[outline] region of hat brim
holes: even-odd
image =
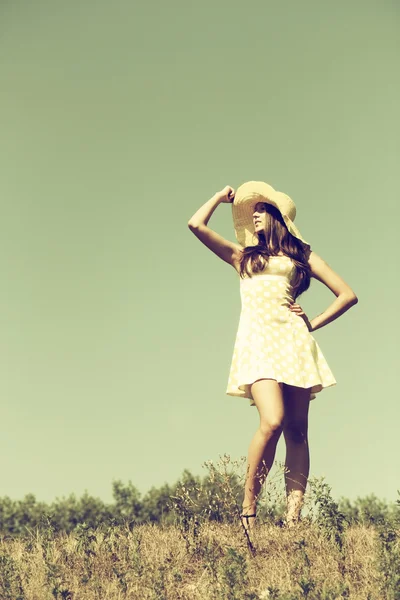
[[[259,195],[256,194],[238,203],[232,202],[232,213],[235,235],[238,242],[242,247],[250,246],[254,246],[259,243],[257,233],[256,235],[253,220],[253,214],[255,205],[260,201],[266,202],[264,197],[261,201]],[[282,213],[277,202],[272,197],[268,199],[268,203],[274,206],[280,211],[289,232],[295,237],[299,239],[308,246],[310,245],[303,237],[297,227],[290,218],[290,217]]]

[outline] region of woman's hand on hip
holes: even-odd
[[[302,318],[305,322],[310,332],[313,330],[310,321],[309,321],[307,316],[300,305],[296,303],[293,303],[289,305],[289,309],[296,314]]]

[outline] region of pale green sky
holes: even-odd
[[[186,467],[196,474],[207,475],[202,462],[228,454],[234,459],[244,456],[259,422],[258,413],[248,400],[225,395],[240,309],[239,280],[234,270],[204,247],[187,228],[188,219],[208,198],[228,184],[235,189],[246,180],[264,180],[292,197],[297,206],[296,224],[313,249],[355,290],[360,302],[338,319],[313,334],[337,380],[337,386],[321,391],[311,403],[309,433],[312,476],[325,476],[334,496],[354,498],[372,493],[393,502],[400,487],[398,371],[399,367],[398,172],[400,149],[399,104],[400,10],[392,0],[322,2],[183,2],[73,1],[3,2],[0,11],[0,113],[1,193],[0,248],[2,291],[0,296],[1,494],[17,499],[30,492],[43,501],[85,491],[111,502],[111,480],[132,481],[143,494],[152,486],[176,482]],[[311,288],[298,300],[310,320],[324,311],[336,297],[322,284],[312,279]],[[224,203],[213,214],[208,226],[235,242],[230,205]],[[285,460],[284,437],[280,441],[275,460]]]

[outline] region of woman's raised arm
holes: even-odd
[[[223,202],[232,202],[229,199],[230,194],[226,193],[227,187],[222,191],[217,193],[201,207],[192,217],[188,222],[188,226],[200,241],[220,258],[235,267],[235,263],[239,258],[242,247],[239,245],[227,240],[207,226],[208,221],[218,205]]]

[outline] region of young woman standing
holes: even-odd
[[[257,406],[261,423],[250,443],[241,519],[247,529],[253,528],[256,516],[257,499],[267,475],[273,464],[278,441],[283,431],[286,446],[285,481],[287,499],[286,526],[293,526],[299,519],[309,473],[308,420],[309,402],[324,388],[335,385],[336,381],[319,346],[311,333],[334,320],[359,301],[357,296],[347,283],[319,256],[313,252],[294,224],[297,209],[291,198],[265,182],[249,181],[241,185],[236,192],[229,185],[217,193],[194,214],[187,225],[197,238],[219,257],[233,267],[239,275],[242,308],[236,337],[226,394],[250,399],[250,406]],[[336,297],[326,311],[309,321],[296,299],[309,288],[312,276],[327,286]],[[231,203],[234,228],[239,245],[225,239],[206,225],[219,203]]]

